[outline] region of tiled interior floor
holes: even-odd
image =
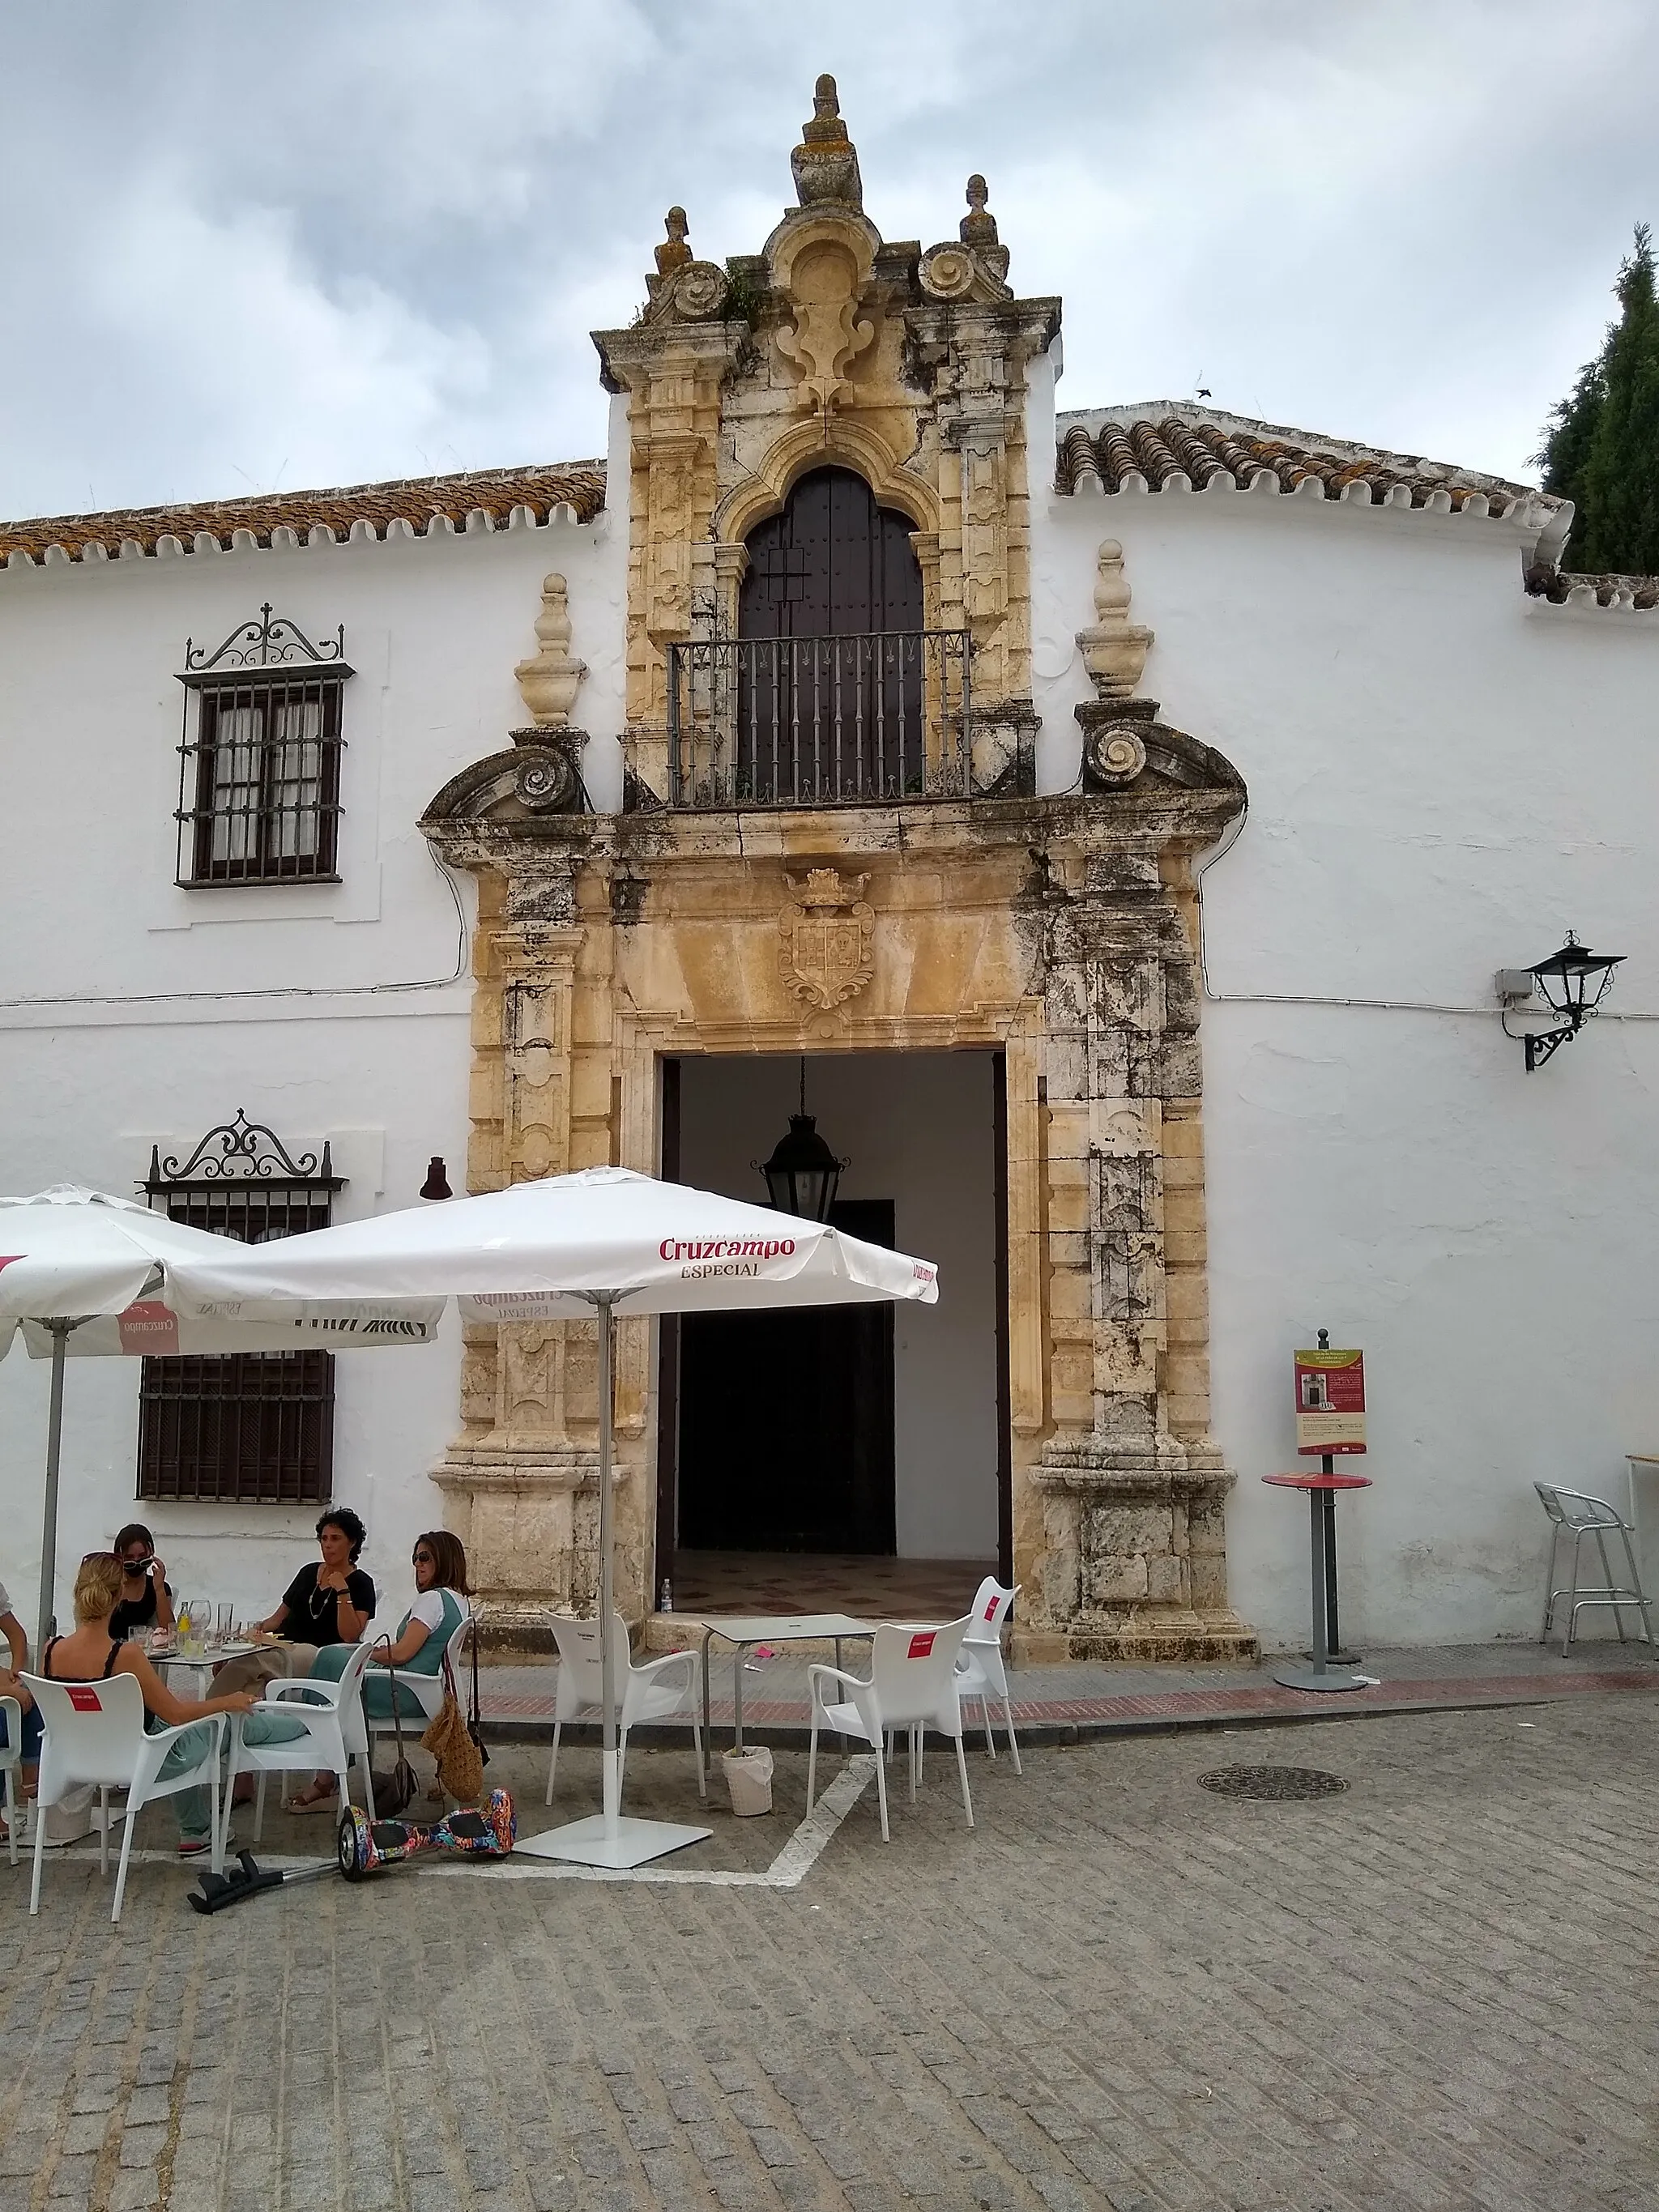
[[[848,1613],[861,1619],[949,1620],[966,1613],[983,1577],[995,1572],[995,1561],[939,1560],[861,1555],[678,1551],[673,1557],[672,1609],[684,1613]]]

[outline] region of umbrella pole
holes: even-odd
[[[55,1596],[58,1510],[64,1364],[68,1334],[74,1323],[67,1318],[50,1318],[46,1324],[52,1333],[52,1343],[37,1639],[33,1657],[37,1668],[43,1665],[45,1648],[50,1635]]]
[[[598,1298],[599,1449],[599,1620],[603,1706],[602,1724],[603,1808],[606,1834],[613,1838],[618,1833],[620,1814],[620,1780],[615,1690],[614,1612],[614,1536],[611,1462],[614,1337],[613,1301],[606,1295]]]
[[[514,1850],[520,1855],[620,1870],[632,1869],[710,1836],[708,1827],[621,1816],[617,1683],[618,1657],[614,1640],[613,1410],[615,1292],[592,1295],[598,1315],[599,1425],[599,1603],[602,1711],[603,1812],[566,1826],[517,1841]]]

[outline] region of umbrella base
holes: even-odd
[[[1287,1667],[1275,1670],[1273,1679],[1277,1684],[1302,1691],[1333,1692],[1354,1691],[1369,1686],[1367,1678],[1328,1666],[1322,1672],[1311,1668]]]
[[[618,1870],[630,1869],[711,1836],[709,1828],[632,1818],[622,1818],[608,1822],[605,1815],[596,1814],[515,1843],[514,1856],[532,1856]]]

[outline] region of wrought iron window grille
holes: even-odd
[[[292,1353],[145,1358],[141,1370],[137,1493],[140,1498],[207,1502],[321,1503],[332,1494],[333,1356],[311,1348]],[[334,1171],[329,1145],[297,1154],[265,1124],[253,1123],[240,1107],[232,1120],[209,1130],[185,1158],[153,1148],[149,1176],[140,1186],[152,1208],[201,1230],[258,1243],[330,1224],[334,1194],[347,1180]]]
[[[667,802],[672,807],[822,807],[975,797],[972,750],[971,639],[965,629],[775,637],[698,637],[669,646]]]
[[[318,643],[265,602],[257,617],[240,624],[211,652],[186,641],[180,757],[177,881],[185,887],[258,882],[337,881],[342,690],[353,672],[344,659],[343,625]]]

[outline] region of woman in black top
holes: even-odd
[[[137,1627],[170,1629],[174,1626],[173,1595],[162,1564],[155,1555],[155,1541],[150,1531],[142,1524],[129,1524],[118,1534],[112,1549],[124,1567],[120,1596],[112,1618],[110,1633],[118,1641],[125,1641],[130,1631]]]
[[[319,1517],[315,1528],[322,1558],[302,1569],[288,1588],[277,1609],[258,1626],[293,1644],[321,1647],[357,1642],[376,1610],[377,1598],[372,1577],[356,1565],[367,1537],[361,1518],[350,1508],[331,1508]]]
[[[222,1664],[214,1674],[215,1690],[261,1692],[272,1679],[308,1677],[321,1649],[358,1642],[376,1609],[377,1595],[372,1577],[356,1565],[367,1538],[363,1522],[352,1509],[330,1507],[315,1524],[321,1559],[305,1566],[289,1584],[276,1608],[256,1627],[271,1640]]]

